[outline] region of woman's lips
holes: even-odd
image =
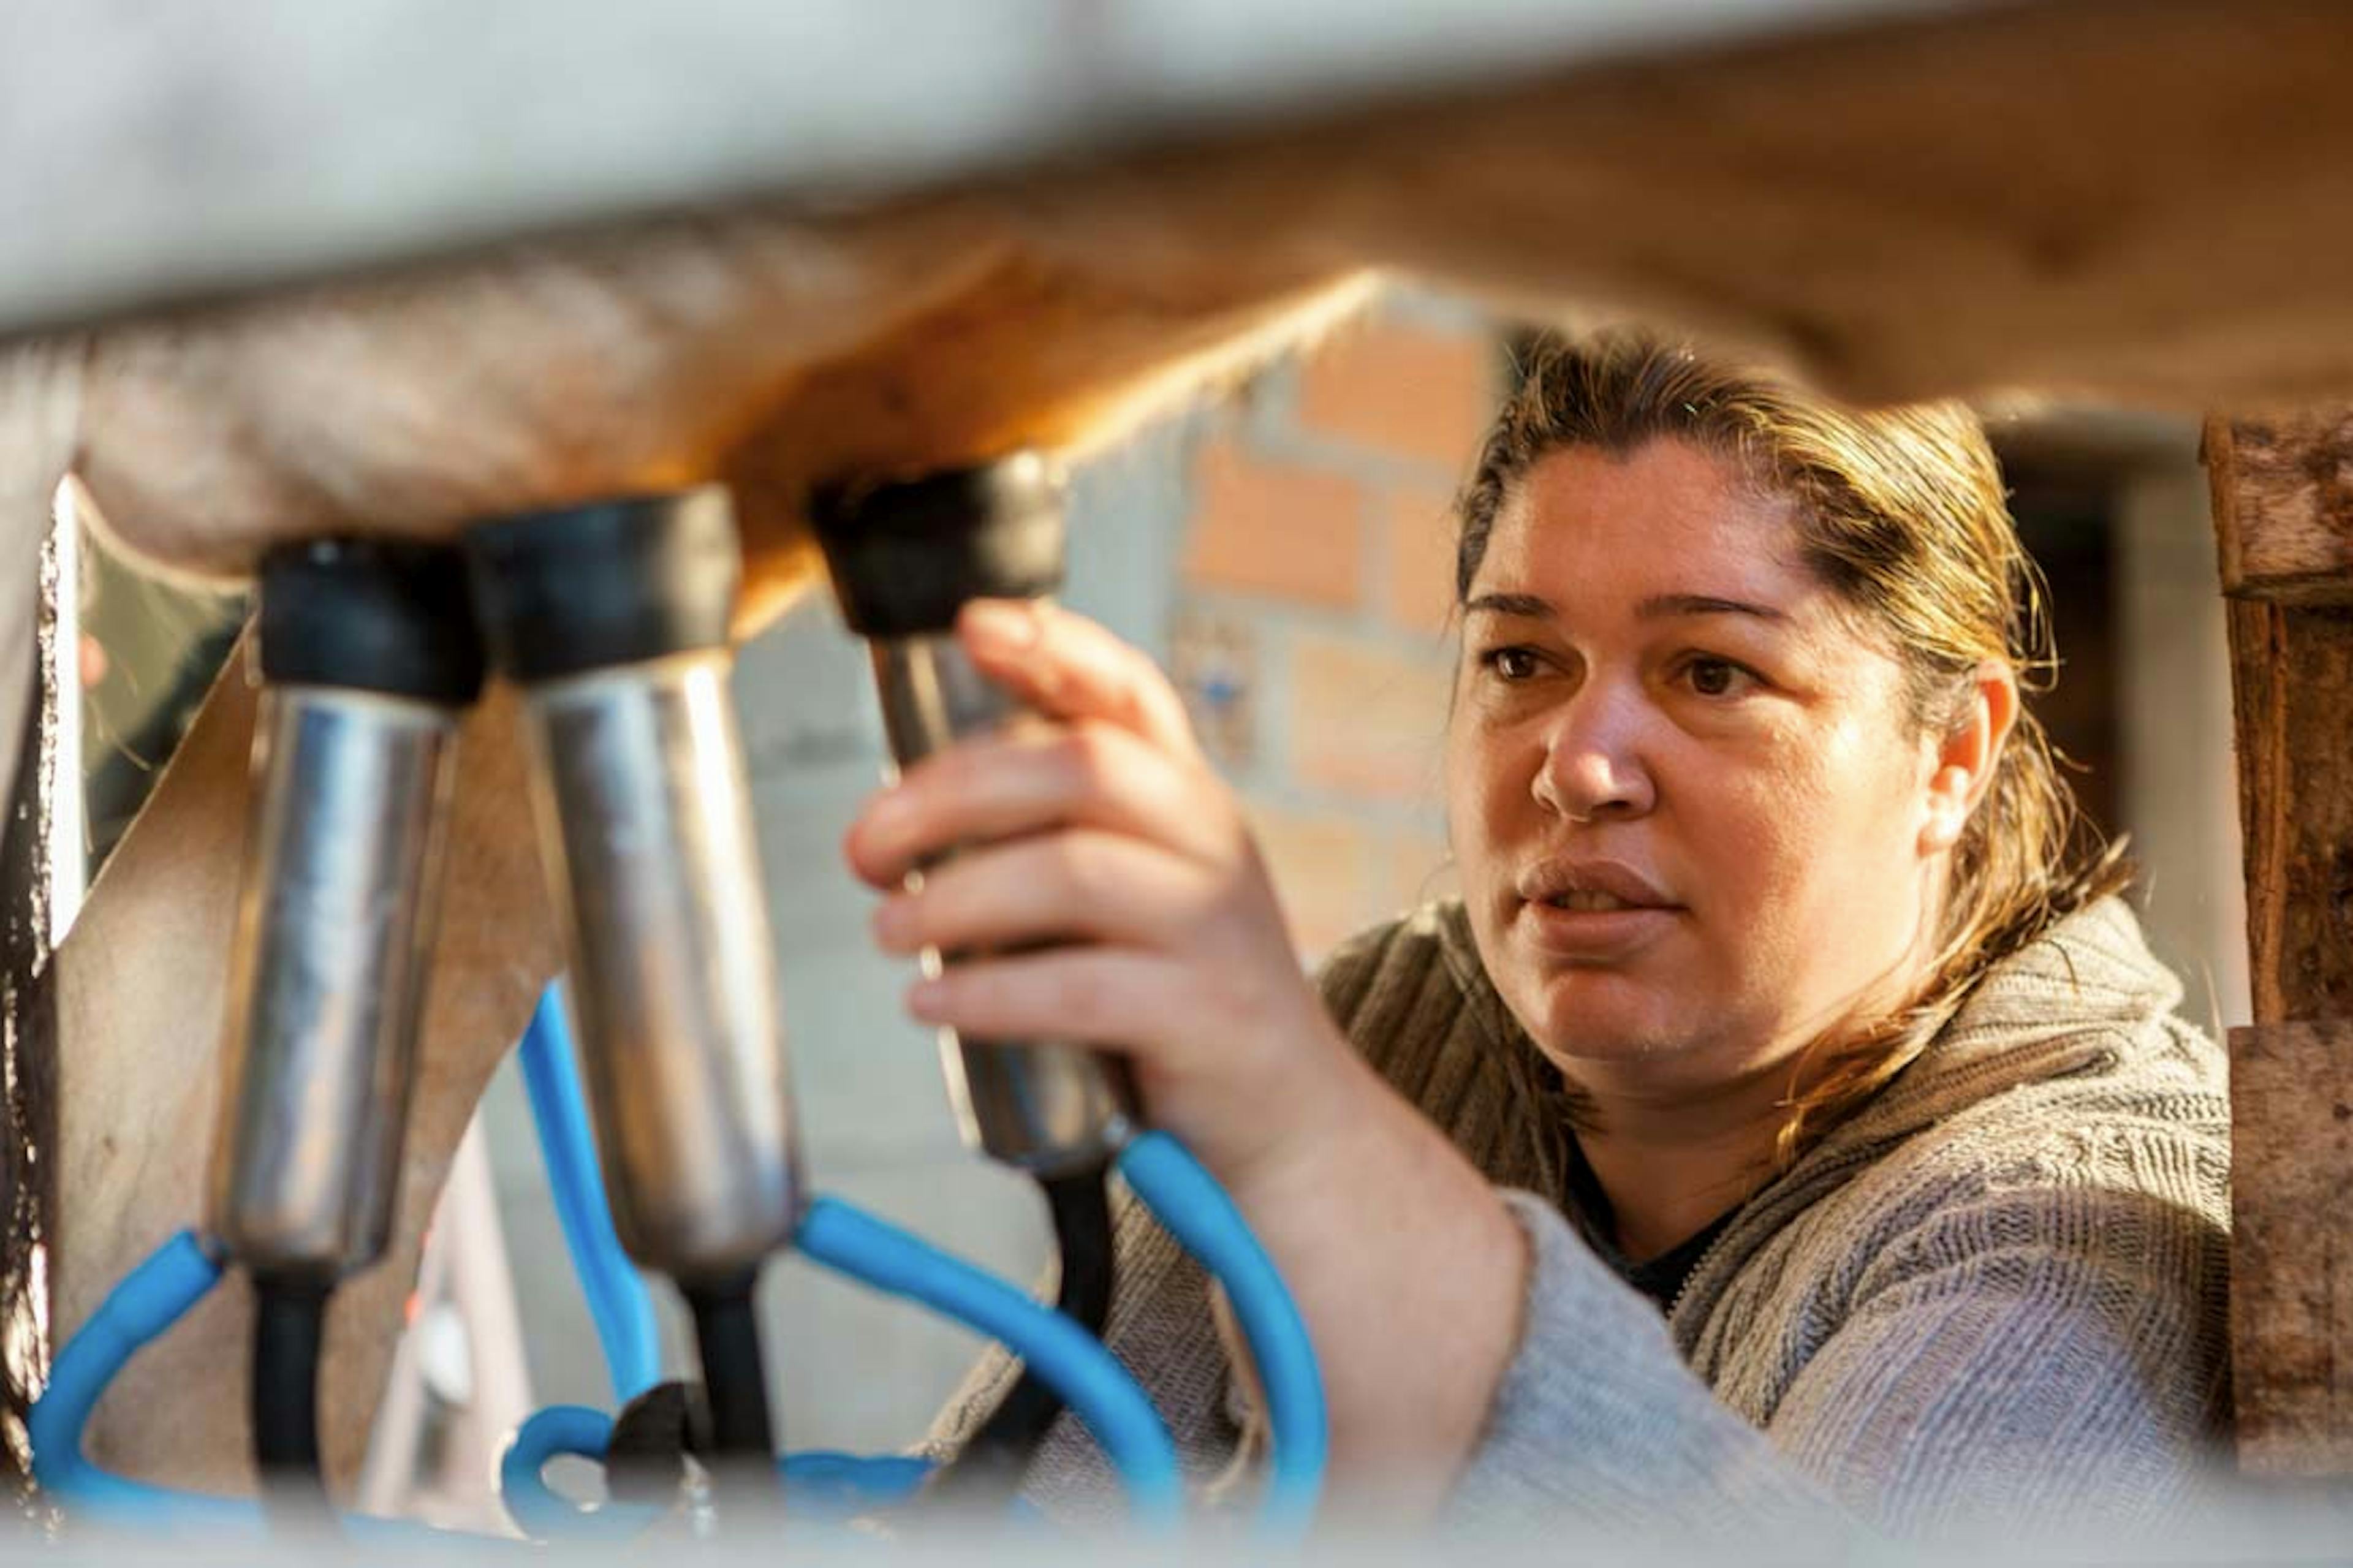
[[[1534,866],[1518,880],[1519,915],[1539,951],[1570,962],[1606,963],[1626,956],[1669,931],[1681,910],[1651,879],[1626,863],[1599,858],[1562,858]]]
[[[1538,951],[1566,960],[1595,963],[1622,959],[1666,934],[1672,929],[1680,910],[1669,906],[1626,906],[1609,909],[1575,909],[1543,900],[1523,900],[1519,921]]]

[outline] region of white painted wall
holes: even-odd
[[[2187,451],[2173,462],[2153,464],[2126,479],[2117,496],[2113,567],[2117,597],[2120,758],[2124,770],[2121,809],[2143,871],[2142,905],[2151,946],[2184,978],[2183,1015],[2215,1033],[2251,1019],[2228,651],[2205,474]]]

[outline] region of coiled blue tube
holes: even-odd
[[[1039,1304],[1010,1284],[839,1200],[820,1196],[811,1203],[797,1235],[797,1246],[808,1258],[877,1289],[919,1302],[1007,1343],[1078,1413],[1112,1459],[1127,1487],[1133,1514],[1139,1521],[1159,1529],[1174,1528],[1182,1518],[1183,1491],[1174,1445],[1148,1398],[1104,1347],[1071,1320]]]
[[[544,1465],[561,1454],[602,1461],[607,1453],[614,1421],[601,1412],[582,1406],[555,1405],[537,1411],[515,1432],[500,1461],[499,1483],[501,1500],[518,1528],[538,1540],[625,1540],[652,1524],[659,1511],[634,1504],[608,1504],[599,1509],[583,1509],[556,1494],[543,1480]],[[825,1449],[786,1455],[776,1462],[788,1508],[804,1517],[836,1521],[909,1500],[916,1494],[934,1468],[931,1460],[914,1456],[857,1456]]]
[[[610,1215],[571,1038],[563,1008],[560,984],[551,984],[541,998],[518,1049],[528,1098],[559,1223],[589,1308],[617,1402],[624,1405],[660,1380],[659,1343],[650,1293],[621,1247]]]
[[[594,1510],[580,1509],[548,1488],[542,1474],[546,1464],[558,1455],[572,1455],[600,1461],[606,1457],[614,1422],[601,1411],[575,1405],[551,1405],[533,1414],[517,1430],[500,1458],[499,1483],[501,1500],[518,1528],[537,1539],[625,1539],[647,1528],[658,1516],[658,1510],[626,1503]]]
[[[1092,1337],[1013,1287],[834,1200],[818,1200],[799,1242],[811,1256],[881,1289],[913,1298],[1008,1342],[1042,1373],[1091,1379],[1095,1393],[1068,1401],[1082,1413],[1110,1409],[1112,1428],[1096,1427],[1108,1453],[1145,1455],[1139,1512],[1173,1518],[1180,1502],[1172,1447],[1141,1392]],[[650,1306],[641,1282],[618,1249],[592,1156],[586,1103],[552,986],[523,1041],[527,1093],[569,1248],[587,1290],[617,1388],[634,1374],[652,1378]],[[612,1418],[583,1406],[553,1406],[527,1419],[501,1458],[501,1498],[519,1528],[540,1539],[614,1539],[644,1527],[645,1510],[628,1507],[580,1509],[545,1485],[543,1468],[559,1453],[602,1459],[610,1440]],[[820,1515],[839,1515],[902,1500],[919,1488],[931,1465],[920,1458],[809,1453],[787,1456],[779,1464],[789,1500]],[[600,1308],[632,1297],[644,1306],[642,1339],[625,1315]],[[596,1284],[596,1270],[627,1289]],[[633,1344],[644,1346],[644,1361],[632,1363]]]
[[[112,1521],[151,1528],[195,1528],[246,1534],[260,1533],[264,1516],[251,1501],[171,1490],[111,1475],[89,1461],[81,1450],[87,1422],[108,1385],[132,1354],[161,1335],[219,1281],[222,1268],[204,1249],[192,1230],[174,1235],[110,1291],[89,1320],[58,1351],[47,1385],[27,1414],[35,1481],[70,1507]]]
[[[1322,1490],[1328,1443],[1328,1419],[1319,1370],[1304,1322],[1272,1262],[1229,1195],[1180,1142],[1163,1131],[1140,1134],[1121,1152],[1118,1168],[1131,1188],[1180,1244],[1226,1289],[1264,1387],[1272,1441],[1271,1473],[1259,1520],[1263,1530],[1281,1538],[1296,1538],[1312,1525]]]

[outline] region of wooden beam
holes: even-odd
[[[2341,479],[2353,450],[2353,416],[2209,421],[2204,440],[2229,616],[2254,1026],[2231,1031],[2234,1211],[2232,1339],[2240,1457],[2245,1469],[2281,1476],[2353,1475],[2353,506]]]
[[[2242,602],[2231,605],[2229,619],[2245,874],[2253,1011],[2255,1023],[2353,1017],[2353,608]]]
[[[2336,408],[2257,420],[2213,420],[2207,426],[2206,449],[2223,589],[2228,595],[2297,604],[2353,603],[2353,409]]]
[[[2346,742],[2353,725],[2353,410],[2338,409],[2266,420],[2210,419],[2203,437],[2224,590],[2234,597],[2228,615],[2247,900],[2253,1019],[2258,1024],[2353,1017],[2353,751]]]
[[[2353,1202],[2353,1022],[2261,1025],[2230,1031],[2235,1163],[2232,1329],[2239,1451],[2242,1468],[2276,1477],[2353,1474],[2353,1358],[2342,1353],[2353,1342],[2353,1227],[2343,1222]]]

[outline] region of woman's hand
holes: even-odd
[[[971,605],[957,630],[978,668],[1058,723],[964,743],[924,761],[863,811],[846,846],[856,871],[889,895],[874,923],[886,949],[974,952],[910,994],[915,1016],[977,1037],[1081,1039],[1129,1055],[1153,1122],[1181,1136],[1224,1182],[1282,1272],[1313,1332],[1327,1393],[1334,1479],[1384,1512],[1414,1513],[1435,1504],[1472,1447],[1515,1342],[1527,1265],[1522,1235],[1494,1192],[1438,1128],[1394,1093],[1340,1037],[1300,969],[1269,880],[1233,797],[1198,752],[1176,695],[1147,659],[1084,618],[1044,605]],[[953,847],[960,851],[906,891],[906,872]]]
[[[1293,1152],[1315,1145],[1372,1076],[1340,1038],[1301,970],[1274,893],[1235,798],[1198,752],[1177,695],[1146,658],[1087,619],[1047,605],[984,601],[968,606],[957,630],[977,667],[1052,722],[973,740],[923,761],[866,807],[847,839],[852,868],[888,896],[873,921],[885,950],[913,955],[926,948],[976,954],[913,986],[909,1005],[918,1018],[982,1038],[1071,1038],[1122,1051],[1132,1058],[1151,1121],[1180,1135],[1240,1196],[1272,1179]],[[907,889],[907,872],[954,847],[959,851]]]

